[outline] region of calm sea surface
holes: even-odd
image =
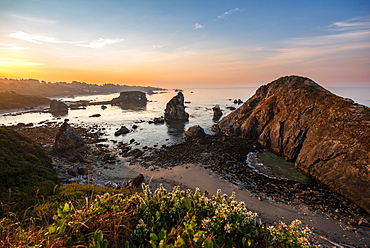
[[[136,141],[130,145],[134,148],[150,147],[175,144],[179,142],[183,139],[185,130],[194,125],[199,125],[205,129],[206,133],[212,134],[211,126],[216,123],[212,120],[213,114],[212,108],[218,103],[225,116],[231,112],[227,107],[239,107],[240,105],[234,103],[234,99],[240,99],[244,102],[254,94],[257,88],[252,86],[251,88],[230,88],[208,89],[185,89],[183,92],[185,99],[186,112],[189,112],[189,121],[185,123],[169,124],[149,124],[148,121],[153,120],[153,118],[162,116],[167,102],[178,93],[172,91],[160,92],[157,94],[147,95],[148,101],[146,108],[136,109],[123,109],[118,106],[107,106],[107,109],[102,110],[100,105],[93,106],[89,106],[84,110],[69,110],[68,115],[56,117],[49,113],[26,113],[14,116],[0,115],[0,124],[9,125],[13,125],[19,123],[32,123],[37,124],[46,121],[54,121],[62,123],[65,118],[69,118],[69,123],[92,127],[98,125],[105,128],[107,144],[114,148],[114,141],[128,143],[133,139]],[[356,102],[370,107],[370,87],[333,87],[328,89],[333,93],[343,97],[350,98]],[[73,99],[67,98],[59,99],[65,101],[77,101],[81,100],[106,101],[118,96],[120,94],[85,96],[77,97]],[[262,167],[270,166],[267,161],[271,160],[271,158],[264,158],[263,155],[254,158],[253,163],[249,162],[251,166],[258,170],[264,171]],[[123,125],[132,131],[128,134],[115,137],[114,132]],[[94,114],[100,114],[100,117],[89,117]],[[291,175],[280,175],[283,177],[291,177]],[[132,128],[133,125],[138,125],[137,129]],[[281,171],[290,171],[289,167]],[[286,163],[280,163],[283,167]],[[292,163],[288,166],[293,167]],[[275,163],[278,161],[274,158]]]
[[[183,138],[183,134],[190,126],[199,125],[203,127],[207,133],[212,134],[211,126],[216,123],[212,120],[213,114],[212,108],[217,104],[222,108],[224,116],[231,112],[227,107],[239,107],[240,105],[232,103],[236,99],[240,99],[244,102],[254,94],[257,88],[255,87],[249,87],[247,88],[188,89],[183,90],[186,103],[186,111],[190,114],[189,122],[169,125],[170,124],[151,124],[147,123],[154,118],[162,116],[167,102],[178,93],[173,91],[159,92],[158,94],[146,95],[149,101],[146,107],[141,109],[123,109],[118,106],[107,106],[107,109],[102,110],[100,105],[93,106],[89,106],[84,110],[69,110],[68,115],[56,117],[49,113],[27,113],[15,116],[0,115],[0,124],[9,125],[20,123],[20,122],[37,124],[43,121],[56,121],[61,122],[66,118],[70,119],[70,123],[83,124],[90,126],[99,125],[106,127],[106,139],[120,141],[127,143],[134,138],[138,147],[168,144],[178,143]],[[370,87],[333,87],[327,89],[336,94],[343,97],[350,98],[363,105],[370,106]],[[120,94],[81,96],[73,99],[67,98],[62,98],[63,101],[75,101],[84,100],[101,101],[110,100]],[[123,125],[133,131],[131,133],[117,137],[114,136],[114,132]],[[101,117],[89,117],[94,114],[101,114]],[[131,128],[134,124],[139,127],[135,130]]]

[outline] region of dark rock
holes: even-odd
[[[186,136],[191,137],[202,137],[206,136],[206,133],[205,133],[203,128],[201,126],[197,125],[190,127],[185,133]]]
[[[144,181],[145,180],[143,175],[141,174],[138,175],[132,179],[130,180],[129,181],[125,187],[125,188],[130,189],[134,189],[138,190],[141,189],[141,186]]]
[[[235,99],[234,102],[234,104],[241,104],[244,102],[240,99],[237,99],[239,100]]]
[[[212,108],[213,112],[213,120],[217,121],[218,120],[220,119],[223,114],[221,110],[219,105],[216,105]]]
[[[101,109],[104,110],[108,107],[104,105],[101,105]]]
[[[148,95],[156,94],[152,91],[154,90],[149,89],[147,92]]]
[[[145,92],[137,91],[124,91],[126,92],[121,92],[119,97],[112,99],[111,102],[112,105],[120,105],[129,107],[132,106],[145,106],[147,102],[147,100]]]
[[[133,150],[132,150],[126,153],[120,154],[124,157],[130,157],[132,156],[136,158],[140,157],[143,153],[144,152],[139,149],[135,149]]]
[[[55,142],[53,148],[52,147],[53,152],[61,153],[65,153],[72,152],[79,149],[84,146],[84,141],[80,135],[73,127],[68,124],[68,119],[66,119],[57,132],[55,136]]]
[[[50,103],[50,107],[49,112],[52,113],[61,113],[68,112],[68,108],[67,104],[64,103],[64,102],[57,100],[52,100]]]
[[[137,129],[139,127],[137,125],[133,125],[132,128],[133,129]]]
[[[78,174],[81,175],[87,175],[88,173],[88,169],[84,167],[80,167],[76,170],[78,170]]]
[[[167,121],[188,121],[189,115],[189,114],[185,112],[184,100],[184,96],[181,92],[177,92],[179,93],[175,96],[167,103],[166,108],[164,114],[164,120]]]
[[[88,117],[101,117],[101,114],[94,114],[90,116]]]
[[[78,169],[74,167],[70,168],[67,170],[68,175],[75,177],[79,176],[78,175]]]
[[[149,121],[149,124],[153,124],[151,123],[157,124],[161,124],[165,122],[164,118],[160,117],[156,117],[151,121]]]
[[[121,128],[114,133],[115,136],[119,136],[123,134],[126,134],[130,132],[129,129],[128,130],[125,126],[121,126]]]
[[[296,76],[290,76],[281,78],[267,85],[261,86],[251,98],[239,108],[221,120],[218,124],[213,126],[214,131],[228,135],[234,135],[256,140],[261,144],[287,159],[295,162],[295,166],[306,174],[328,186],[332,190],[344,196],[370,213],[370,108],[333,94],[309,79]]]
[[[230,110],[235,110],[237,108],[233,107],[229,107],[231,106],[227,107],[226,108]]]

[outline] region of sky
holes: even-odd
[[[305,76],[324,86],[370,86],[370,0],[245,0],[241,1],[225,0],[145,0],[0,0],[0,78],[33,78],[52,82],[61,81],[76,81],[100,84],[108,83],[176,88],[255,87],[270,82],[282,76],[291,75]]]

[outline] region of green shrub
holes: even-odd
[[[147,186],[143,186],[143,193],[134,192],[130,195],[106,193],[78,208],[70,203],[62,204],[54,217],[54,223],[42,229],[31,227],[25,230],[18,228],[15,224],[3,219],[0,223],[0,240],[2,245],[12,244],[8,247],[108,247],[159,247],[310,247],[307,237],[310,233],[309,229],[300,229],[298,220],[294,221],[288,226],[281,222],[271,227],[266,228],[256,222],[256,214],[247,210],[243,202],[236,202],[233,195],[229,197],[218,191],[216,195],[209,198],[198,190],[188,190],[184,191],[176,187],[169,194],[162,186],[152,193]]]

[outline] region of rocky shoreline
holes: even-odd
[[[306,182],[299,182],[288,180],[270,178],[258,173],[246,165],[246,156],[250,152],[266,149],[254,141],[236,137],[213,135],[207,135],[201,138],[188,138],[181,143],[166,147],[141,151],[142,156],[130,156],[125,159],[132,166],[139,166],[151,170],[163,168],[169,168],[189,163],[196,164],[201,164],[206,168],[211,169],[224,179],[243,189],[250,191],[260,198],[294,205],[305,204],[315,211],[337,219],[347,217],[354,223],[366,221],[369,217],[366,212],[341,196],[334,193],[315,180],[310,180]],[[57,171],[62,182],[66,183],[79,181],[73,177],[80,177],[80,182],[94,184],[92,180],[99,181],[97,173],[92,170],[92,163],[99,169],[104,170],[115,166],[118,161],[119,154],[126,154],[131,149],[129,144],[116,144],[116,148],[110,148],[106,145],[99,144],[104,138],[104,127],[100,126],[89,127],[83,126],[75,126],[76,130],[80,133],[87,145],[85,148],[75,153],[71,153],[67,156],[52,155]],[[50,150],[54,142],[54,137],[60,125],[55,121],[39,126],[16,125],[11,128],[26,135],[42,146],[46,151]],[[99,186],[108,186],[100,180]]]

